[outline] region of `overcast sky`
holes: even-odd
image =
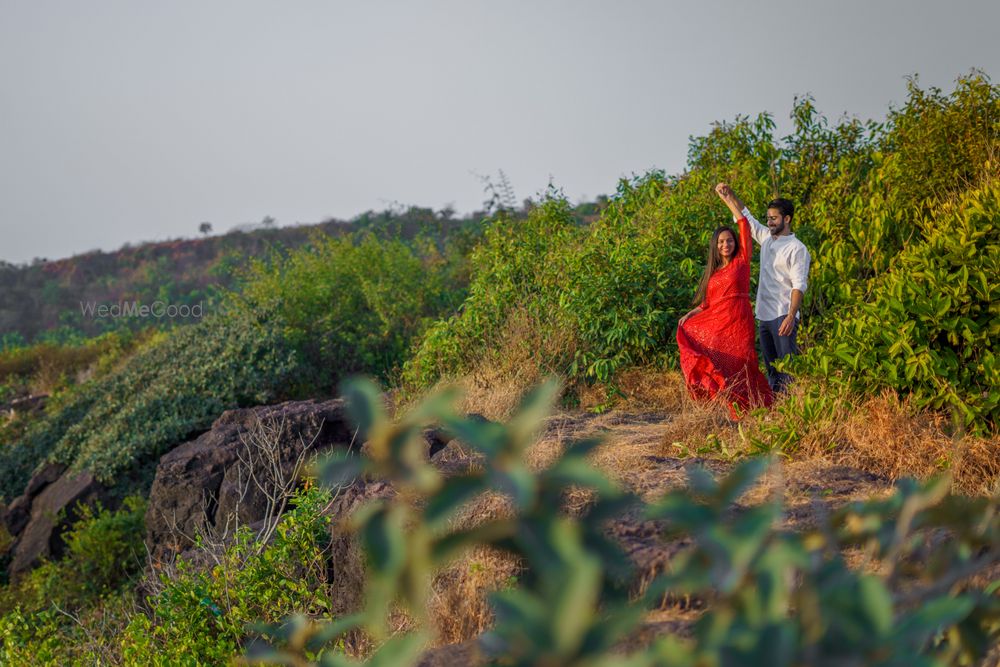
[[[890,104],[905,100],[905,76],[918,73],[922,84],[952,90],[954,79],[974,66],[1000,77],[1000,1],[682,2],[612,1],[454,2],[214,1],[0,0],[0,259],[18,262],[117,248],[128,242],[195,236],[200,222],[209,220],[217,232],[270,215],[283,224],[345,217],[398,204],[473,211],[485,200],[481,182],[473,175],[505,170],[519,199],[535,195],[552,179],[573,200],[613,191],[618,177],[657,167],[674,174],[684,168],[689,135],[703,135],[714,121],[770,110],[784,130],[794,96],[810,92],[826,115],[882,118]]]

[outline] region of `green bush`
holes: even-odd
[[[0,665],[53,664],[100,664],[113,650],[115,624],[126,615],[127,589],[144,567],[146,553],[143,542],[145,502],[141,497],[131,496],[115,511],[84,506],[79,509],[79,519],[65,535],[66,551],[60,560],[46,562],[17,581],[0,589]]]
[[[0,592],[0,612],[18,608],[27,613],[37,612],[54,606],[69,610],[78,610],[91,606],[104,596],[118,592],[142,570],[146,556],[143,539],[146,504],[142,496],[127,497],[120,509],[110,511],[99,506],[95,509],[85,506],[79,506],[77,520],[64,536],[66,553],[58,560],[46,562]]]
[[[76,470],[88,470],[104,483],[113,485],[121,472],[141,469],[167,448],[204,429],[227,408],[267,402],[281,396],[300,368],[298,356],[270,322],[235,318],[211,317],[199,324],[178,329],[140,350],[122,367],[72,393],[63,404],[50,409],[48,416],[28,430],[20,440],[0,449],[0,490],[8,499],[21,493],[34,466],[48,458],[69,465]],[[140,485],[151,481],[141,478]]]
[[[243,647],[248,625],[258,620],[273,622],[291,613],[305,613],[317,617],[328,617],[332,592],[327,576],[329,521],[321,512],[330,499],[329,493],[314,487],[300,492],[293,498],[294,507],[280,519],[274,538],[268,545],[259,544],[251,530],[240,530],[214,566],[206,570],[199,570],[181,562],[175,575],[161,577],[161,590],[147,601],[152,610],[150,617],[140,614],[133,617],[121,641],[124,657],[154,655],[164,664],[194,663],[199,664],[224,664]]]
[[[55,664],[68,660],[67,640],[73,640],[65,630],[64,617],[54,610],[48,610],[36,613],[26,613],[17,608],[0,616],[0,664],[9,665]]]
[[[0,449],[0,498],[20,495],[31,473],[42,460],[53,460],[94,473],[100,481],[114,486],[120,479],[137,488],[149,482],[150,467],[164,450],[205,429],[226,409],[331,393],[341,377],[350,372],[373,373],[384,379],[394,378],[414,340],[434,319],[457,306],[465,286],[455,278],[461,274],[461,257],[443,240],[419,236],[406,243],[365,234],[361,239],[316,237],[313,244],[268,261],[254,261],[242,277],[240,291],[227,294],[215,312],[196,325],[176,328],[151,339],[123,367],[105,366],[106,372],[54,402],[43,419],[9,435],[12,441]],[[31,348],[8,353],[18,359],[30,357]],[[101,349],[98,341],[80,349]],[[124,334],[108,334],[105,338],[116,340]]]
[[[350,238],[316,238],[311,246],[269,263],[252,261],[238,293],[232,294],[232,307],[241,314],[266,313],[279,321],[283,338],[305,356],[304,380],[320,391],[332,391],[342,376],[363,371],[390,380],[397,374],[416,336],[420,335],[433,320],[456,307],[464,293],[464,285],[454,283],[454,257],[449,259],[437,246],[420,238],[408,243],[398,239],[385,240],[369,234],[356,241]]]
[[[417,388],[428,387],[445,375],[466,371],[488,345],[497,345],[499,333],[514,309],[523,308],[539,322],[551,321],[550,329],[558,328],[557,300],[549,287],[560,283],[563,266],[559,260],[566,247],[572,245],[576,232],[576,224],[570,204],[563,198],[550,197],[529,212],[526,220],[515,220],[503,214],[495,218],[485,232],[483,240],[472,253],[470,262],[472,274],[467,296],[456,314],[442,320],[427,331],[420,346],[404,366],[403,379],[407,386]]]
[[[874,283],[865,301],[838,309],[830,321],[827,342],[808,351],[796,366],[806,372],[858,391],[869,392],[878,387],[889,387],[912,396],[918,407],[953,409],[958,422],[981,432],[996,429],[1000,421],[1000,367],[991,346],[1000,333],[1000,227],[1000,181],[995,180],[987,186],[965,193],[959,200],[940,204],[934,214],[917,222],[924,240],[908,244]]]

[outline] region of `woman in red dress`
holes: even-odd
[[[755,342],[755,324],[749,297],[750,269],[753,242],[747,218],[738,220],[739,236],[729,227],[720,227],[714,232],[706,268],[695,301],[699,305],[680,319],[677,332],[681,368],[689,391],[694,398],[723,400],[736,420],[750,408],[772,405],[774,395],[759,368]]]

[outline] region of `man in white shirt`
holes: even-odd
[[[767,208],[767,226],[759,223],[726,183],[716,185],[716,191],[731,211],[735,220],[746,216],[754,238],[760,246],[760,270],[755,314],[757,318],[761,352],[766,366],[768,382],[774,392],[783,392],[790,378],[787,374],[777,372],[773,366],[775,360],[798,353],[796,342],[800,309],[806,288],[811,257],[805,246],[791,233],[790,226],[794,211],[793,202],[781,198],[771,201]]]

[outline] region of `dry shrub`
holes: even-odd
[[[581,408],[586,409],[605,407],[623,411],[656,410],[679,412],[689,400],[682,375],[676,371],[666,371],[651,367],[633,367],[618,372],[608,384],[599,384],[578,387]],[[609,400],[609,388],[612,395]]]
[[[945,434],[950,422],[942,413],[915,410],[907,399],[901,399],[892,392],[887,391],[857,404],[845,402],[827,429],[829,438],[811,438],[802,449],[803,454],[827,458],[840,464],[858,468],[895,480],[907,476],[926,478],[948,470],[952,471],[954,488],[957,492],[969,494],[988,494],[994,491],[1000,471],[1000,439],[968,436],[957,439]]]
[[[544,321],[522,308],[514,308],[497,335],[497,339],[484,346],[484,351],[472,365],[471,370],[456,381],[464,393],[461,409],[466,412],[477,412],[490,419],[498,421],[506,420],[514,411],[526,393],[538,385],[548,376],[560,375],[574,355],[577,346],[576,337],[570,328],[553,321]]]
[[[807,419],[796,408],[785,410],[781,404],[792,401],[804,402],[816,386],[803,381],[793,385],[788,395],[780,398],[774,409],[759,415],[750,415],[740,423],[731,422],[717,404],[686,400],[673,422],[674,428],[664,436],[663,454],[674,456],[683,451],[726,458],[749,453],[753,439],[771,443],[774,431],[794,433],[794,445],[784,453],[797,460],[815,459],[856,468],[884,477],[891,481],[908,476],[926,478],[950,470],[954,477],[954,488],[959,493],[986,494],[994,492],[1000,473],[1000,438],[967,436],[956,438],[948,434],[950,422],[944,413],[919,409],[890,390],[868,398],[830,395],[824,411]]]
[[[515,585],[522,568],[519,560],[507,553],[492,548],[477,547],[438,574],[433,583],[430,604],[430,615],[437,634],[436,641],[437,645],[453,644],[475,638],[493,624],[493,613],[488,600],[489,593]]]

